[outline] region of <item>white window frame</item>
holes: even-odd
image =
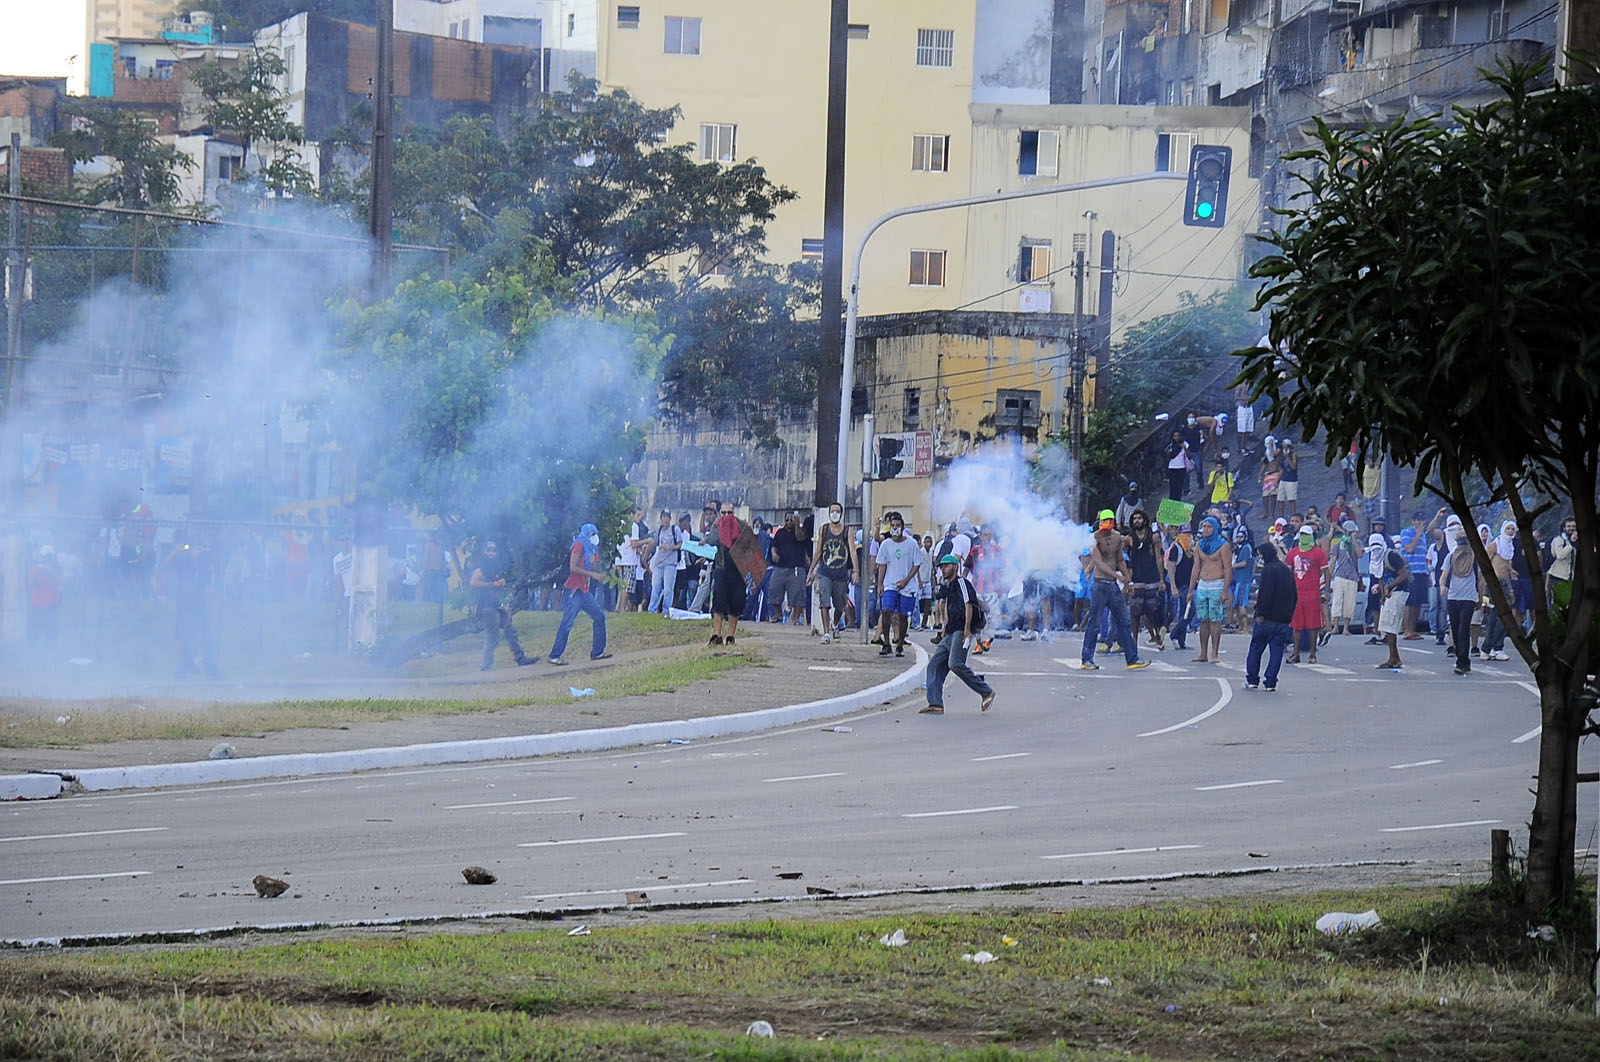
[[[1058,130],[1048,129],[1021,129],[1019,133],[1019,176],[1053,177],[1059,174],[1059,152],[1060,134]],[[1030,132],[1035,138],[1034,169],[1031,173],[1022,169],[1022,143]]]
[[[737,125],[732,123],[700,123],[699,157],[701,162],[735,162],[737,155]]]
[[[664,21],[664,54],[699,56],[701,52],[701,37],[702,19],[698,17],[678,16],[665,16]]]
[[[1019,259],[1019,282],[1033,284],[1048,284],[1053,262],[1053,248],[1049,240],[1022,244]]]
[[[1158,141],[1156,161],[1159,165],[1160,144],[1161,138],[1166,138],[1168,145],[1168,160],[1166,172],[1180,172],[1187,173],[1192,149],[1198,142],[1198,134],[1193,132],[1179,132],[1165,131],[1158,133]]]
[[[912,168],[913,172],[947,173],[949,169],[949,148],[950,136],[946,134],[913,134]]]
[[[813,261],[820,262],[824,254],[824,240],[820,238],[804,238],[801,242],[801,248],[800,257],[801,261]]]
[[[948,266],[948,252],[943,250],[912,248],[910,254],[909,285],[916,287],[945,287],[947,278]],[[935,280],[935,262],[937,266],[937,277]]]
[[[917,28],[916,66],[927,68],[951,68],[954,64],[954,41],[955,31],[950,29]]]
[[[640,5],[619,5],[617,9],[617,29],[639,29],[642,21]]]

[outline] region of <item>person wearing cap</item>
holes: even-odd
[[[1319,637],[1323,621],[1322,594],[1327,582],[1327,554],[1316,542],[1314,526],[1304,523],[1298,530],[1296,544],[1285,559],[1295,581],[1296,605],[1291,622],[1295,640],[1288,663],[1300,663],[1303,645],[1308,655],[1308,663],[1316,663]]]
[[[1123,537],[1115,528],[1115,512],[1106,509],[1099,512],[1089,559],[1090,589],[1090,607],[1081,650],[1081,669],[1086,670],[1099,670],[1094,661],[1094,653],[1101,615],[1108,608],[1117,642],[1122,648],[1128,670],[1148,667],[1150,662],[1139,659],[1136,640],[1130,628],[1130,613],[1122,588],[1132,578],[1125,559]]]
[[[1213,468],[1206,481],[1209,491],[1209,499],[1212,506],[1223,506],[1234,502],[1237,476],[1228,470],[1226,461],[1219,457],[1214,462]]]
[[[925,674],[926,705],[919,714],[942,715],[944,711],[944,686],[947,676],[953,673],[981,698],[980,711],[987,712],[996,699],[996,691],[967,664],[967,655],[975,636],[973,626],[979,606],[975,589],[961,573],[962,560],[954,554],[946,554],[939,558],[940,585],[935,592],[936,599],[942,604],[945,626],[928,663]]]
[[[1285,646],[1292,636],[1290,623],[1297,606],[1297,596],[1291,571],[1279,558],[1275,544],[1266,541],[1259,548],[1262,563],[1255,609],[1255,620],[1246,659],[1246,690],[1260,689],[1263,676],[1267,692],[1276,691]],[[1262,651],[1269,651],[1264,677],[1260,669]]]
[[[1335,526],[1330,542],[1331,597],[1330,602],[1330,629],[1341,636],[1348,635],[1363,584],[1355,537],[1359,530],[1358,524],[1351,518]]]
[[[1131,527],[1131,516],[1134,511],[1143,508],[1138,481],[1130,481],[1123,497],[1119,500],[1115,510],[1116,523],[1119,529],[1126,529]]]

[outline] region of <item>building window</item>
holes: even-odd
[[[1019,281],[1025,283],[1038,283],[1046,281],[1051,273],[1052,259],[1052,244],[1048,241],[1028,241],[1021,246],[1018,276]]]
[[[902,428],[906,431],[914,431],[920,427],[920,388],[912,387],[905,388],[903,420]]]
[[[567,16],[567,35],[569,38],[575,36],[575,14],[569,13]]]
[[[665,20],[665,54],[700,55],[701,18],[667,16]]]
[[[638,29],[641,21],[640,7],[636,5],[620,5],[617,10],[617,26],[621,29]]]
[[[996,393],[995,412],[995,427],[998,434],[1037,432],[1040,425],[1040,404],[1041,392],[1037,390],[998,389]]]
[[[814,239],[802,239],[801,256],[801,261],[809,261],[820,262],[824,254],[824,239],[818,238]]]
[[[1501,39],[1507,37],[1508,21],[1508,12],[1504,3],[1491,7],[1488,16],[1488,39],[1493,40]]]
[[[944,286],[946,269],[946,252],[942,250],[929,250],[915,249],[910,252],[910,277],[909,282],[911,286],[921,286],[940,287]]]
[[[1197,141],[1197,133],[1158,133],[1155,166],[1156,172],[1187,172],[1192,148]]]
[[[727,276],[729,272],[728,265],[728,254],[711,250],[703,250],[697,257],[696,266],[699,276]]]
[[[864,40],[869,39],[870,31],[870,26],[867,24],[847,24],[847,39],[858,40]]]
[[[157,59],[155,62],[154,77],[157,79],[168,80],[172,77],[175,65],[175,61],[166,59]]]
[[[954,46],[954,30],[918,29],[917,38],[916,65],[920,67],[941,67],[948,68],[953,66]]]
[[[949,135],[915,134],[913,138],[913,149],[912,170],[919,172],[948,172],[948,159]]]
[[[705,123],[700,126],[700,161],[705,162],[734,162],[736,155],[736,124],[727,124]]]
[[[222,155],[217,158],[217,176],[220,181],[232,181],[240,161],[236,156]]]
[[[1055,176],[1058,171],[1057,161],[1059,141],[1059,132],[1054,130],[1025,130],[1020,130],[1019,175],[1028,176]]]
[[[448,23],[447,30],[447,36],[451,39],[459,39],[458,24],[453,20]]]

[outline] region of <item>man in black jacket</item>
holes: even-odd
[[[1296,593],[1293,576],[1288,567],[1278,558],[1277,549],[1271,542],[1262,542],[1257,550],[1263,562],[1259,578],[1254,624],[1246,662],[1246,689],[1260,689],[1260,666],[1263,649],[1270,649],[1265,678],[1265,690],[1275,691],[1286,644],[1292,635],[1290,625],[1296,605]]]

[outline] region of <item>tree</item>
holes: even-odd
[[[66,130],[49,137],[50,145],[63,149],[73,162],[86,162],[98,156],[109,156],[114,164],[111,174],[80,187],[76,197],[89,204],[110,204],[133,209],[168,208],[177,203],[181,189],[177,171],[191,169],[194,161],[159,140],[156,122],[137,112],[102,104],[75,101],[63,106],[70,118]]]
[[[468,530],[505,536],[540,574],[563,556],[578,525],[617,526],[630,506],[626,482],[627,467],[640,457],[662,343],[650,323],[627,317],[563,312],[548,296],[556,280],[547,255],[514,270],[495,270],[481,280],[439,281],[424,277],[402,282],[391,297],[366,309],[352,310],[342,350],[328,367],[342,384],[334,396],[332,414],[342,445],[355,454],[364,492],[438,516],[457,537]]]
[[[244,151],[244,163],[234,179],[246,179],[252,152],[261,142],[277,145],[270,158],[263,163],[259,150],[256,155],[257,170],[266,187],[275,195],[311,190],[314,183],[310,173],[300,162],[300,153],[286,145],[304,143],[304,128],[288,119],[288,102],[278,86],[286,70],[282,57],[273,49],[255,49],[245,55],[236,70],[231,71],[214,62],[202,65],[193,73],[193,80],[205,101],[202,112],[216,130],[231,132],[240,138]]]
[[[1593,278],[1600,274],[1600,88],[1590,85],[1542,88],[1540,66],[1508,65],[1488,76],[1504,97],[1474,110],[1457,109],[1452,129],[1427,121],[1400,121],[1381,129],[1339,133],[1318,122],[1316,146],[1284,157],[1312,166],[1304,186],[1251,275],[1264,279],[1257,306],[1272,306],[1271,341],[1290,344],[1286,369],[1266,347],[1243,350],[1241,379],[1272,400],[1277,420],[1325,432],[1330,463],[1352,444],[1416,469],[1416,490],[1433,492],[1472,528],[1477,479],[1511,508],[1536,587],[1545,585],[1533,521],[1560,498],[1577,520],[1579,548],[1569,604],[1554,608],[1536,591],[1531,635],[1510,623],[1511,640],[1538,680],[1541,724],[1538,777],[1527,852],[1527,907],[1536,914],[1573,897],[1578,743],[1589,732],[1600,585],[1600,309]],[[1512,615],[1506,589],[1490,578],[1489,595],[1501,615]],[[1489,570],[1485,547],[1468,534],[1481,571]]]
[[[281,21],[308,8],[307,0],[184,0],[179,6],[180,12],[204,11],[213,14],[228,40],[246,39],[258,29]],[[314,6],[317,13],[333,18],[369,24],[375,23],[375,6],[372,0],[317,0]]]

